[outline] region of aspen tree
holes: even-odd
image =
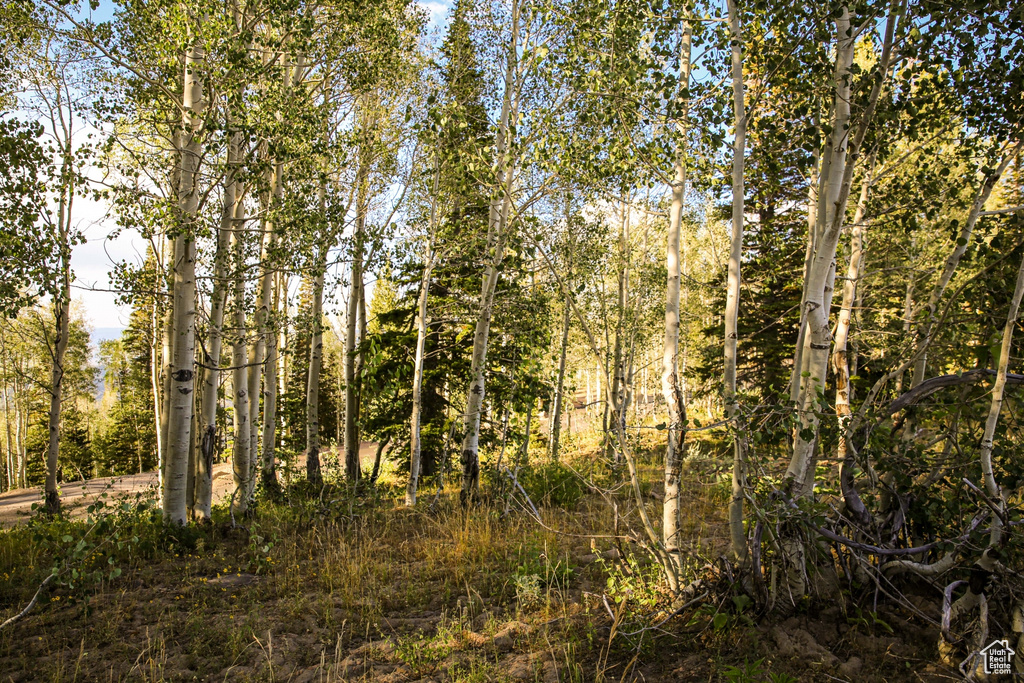
[[[667,273],[664,346],[662,358],[662,391],[668,411],[667,439],[664,476],[665,496],[663,507],[662,538],[667,553],[675,560],[679,549],[680,501],[680,481],[682,460],[685,456],[687,419],[685,398],[679,376],[679,349],[682,217],[686,192],[686,139],[688,119],[692,40],[691,28],[688,22],[683,25],[680,43],[680,90],[682,102],[682,119],[677,125],[680,138],[674,159],[669,220],[666,249],[666,269]]]
[[[1014,289],[1002,336],[995,381],[993,385],[990,405],[979,449],[979,458],[984,486],[989,497],[1005,516],[1007,498],[1006,493],[997,481],[992,457],[995,433],[1003,404],[1014,329],[1017,323],[1021,300],[1024,295],[1024,259],[1022,259],[1018,271]],[[1000,544],[1005,533],[1004,520],[998,513],[993,520],[989,541],[989,548],[995,548]]]
[[[321,244],[320,253],[316,254],[315,274],[313,279],[312,332],[310,343],[310,355],[306,394],[306,456],[307,480],[313,483],[321,483],[320,458],[319,387],[323,356],[323,316],[322,309],[324,278],[324,272],[326,268],[326,249]],[[320,180],[318,191],[318,200],[322,217],[326,217],[326,176]]]
[[[359,334],[360,307],[363,302],[363,264],[367,214],[369,210],[369,177],[372,151],[370,147],[374,123],[368,96],[363,101],[363,109],[360,116],[362,139],[360,146],[356,183],[356,212],[352,251],[344,358],[345,407],[344,451],[346,476],[350,484],[357,482],[362,474],[359,459],[360,444],[359,413],[357,341],[363,338]]]
[[[45,504],[48,512],[55,514],[60,511],[60,500],[56,482],[60,437],[60,422],[65,359],[70,334],[71,294],[72,273],[71,268],[72,209],[76,187],[75,171],[72,167],[73,159],[71,121],[63,122],[63,111],[59,111],[61,124],[51,115],[51,125],[59,135],[61,160],[58,207],[56,217],[58,237],[57,249],[60,254],[57,267],[57,279],[58,285],[53,297],[55,327],[50,388],[50,407],[48,417],[47,470],[45,486]],[[55,105],[59,110],[64,107],[67,94],[63,91],[62,84],[58,84]]]
[[[732,477],[732,496],[729,508],[729,521],[731,550],[735,559],[744,563],[747,554],[746,537],[743,528],[744,515],[743,510],[745,492],[746,448],[745,426],[736,397],[736,377],[739,305],[741,282],[740,268],[742,255],[744,219],[744,162],[747,119],[743,70],[743,36],[737,0],[728,0],[734,123],[734,133],[732,171],[732,219],[726,306],[725,311],[724,374],[723,398],[727,417],[732,422],[734,455]]]
[[[520,0],[513,0],[511,8],[509,43],[506,49],[506,61],[501,110],[495,135],[493,173],[495,180],[489,207],[487,237],[482,288],[478,301],[478,315],[474,331],[469,385],[464,416],[464,433],[461,450],[462,480],[460,499],[464,505],[475,499],[479,491],[479,442],[481,415],[484,403],[487,349],[495,294],[505,247],[513,188],[514,167],[510,148],[518,111],[518,101],[513,92],[517,87],[519,44]]]
[[[564,389],[569,333],[571,318],[571,310],[567,303],[563,305],[563,312],[559,348],[559,352],[551,417],[549,452],[552,459],[557,461],[559,453],[564,394]]]
[[[221,220],[217,232],[217,240],[214,261],[213,287],[210,304],[209,334],[205,347],[201,422],[199,426],[201,437],[196,465],[193,517],[199,521],[209,521],[211,517],[213,462],[217,430],[216,419],[221,373],[220,368],[224,321],[228,286],[228,266],[234,218],[238,201],[237,165],[239,161],[240,132],[230,130],[231,120],[230,110],[226,114],[229,131],[229,137],[226,155]]]
[[[865,176],[862,180],[860,194],[850,234],[850,250],[847,271],[844,281],[842,302],[838,317],[832,359],[835,374],[836,390],[835,409],[838,420],[838,436],[837,459],[842,464],[843,478],[843,491],[851,511],[859,517],[859,521],[866,521],[866,513],[862,502],[853,500],[853,493],[849,487],[855,462],[853,448],[850,443],[848,431],[852,416],[851,406],[850,365],[847,353],[852,314],[860,282],[864,257],[864,237],[866,225],[866,207],[871,187],[874,162],[873,157]]]
[[[927,315],[918,326],[916,336],[918,352],[913,369],[911,389],[924,382],[927,363],[927,348],[931,341],[936,323],[937,308],[965,252],[977,223],[996,185],[1010,164],[1024,147],[1024,141],[1010,141],[999,150],[1000,158],[994,169],[984,175],[982,182],[976,192],[967,217],[957,236],[955,246],[943,265],[943,269],[930,293],[926,308]]]
[[[425,246],[426,255],[421,276],[415,324],[417,331],[416,349],[413,368],[412,407],[410,422],[410,469],[405,498],[405,506],[415,507],[421,466],[421,434],[422,388],[427,330],[427,307],[433,267],[437,256],[434,243],[437,224],[437,199],[441,168],[436,158],[431,196],[428,232]]]
[[[196,288],[195,277],[196,239],[194,223],[199,203],[199,180],[202,126],[205,104],[199,70],[204,57],[198,38],[194,38],[186,54],[184,70],[182,146],[180,150],[181,182],[179,193],[180,231],[175,238],[175,261],[172,268],[173,276],[172,361],[167,374],[171,379],[168,399],[167,454],[163,487],[163,508],[166,522],[181,525],[186,522],[186,483],[194,403],[195,375],[194,367],[195,349]]]
[[[232,287],[234,325],[232,344],[233,443],[232,462],[232,472],[235,485],[232,504],[236,504],[235,500],[242,491],[241,485],[248,479],[252,462],[251,417],[249,378],[255,369],[247,366],[246,313],[245,252],[245,206],[243,201],[236,201],[231,232],[234,271]]]
[[[808,325],[807,344],[802,361],[801,382],[797,405],[800,421],[787,474],[791,494],[804,497],[813,493],[819,413],[819,395],[824,384],[831,348],[830,313],[835,275],[835,255],[842,229],[856,162],[886,78],[899,6],[890,7],[877,69],[880,76],[875,78],[865,107],[856,126],[851,128],[850,102],[855,31],[848,8],[844,4],[835,20],[836,54],[832,88],[834,92],[830,142],[826,151],[828,167],[822,169],[823,185],[818,197],[819,207],[817,221],[821,225],[808,275],[804,311]]]
[[[606,411],[606,429],[614,430],[620,426],[625,428],[626,356],[624,347],[625,328],[629,298],[630,252],[629,246],[630,216],[630,208],[625,198],[621,203],[621,219],[618,244],[617,293],[617,316],[614,334],[614,341],[612,359],[612,381]],[[617,461],[621,455],[614,450],[613,439],[605,435],[607,454]],[[618,426],[612,427],[609,420],[614,420]]]
[[[38,294],[49,295],[53,321],[42,335],[47,348],[48,381],[38,378],[48,395],[47,432],[45,455],[44,509],[51,514],[59,513],[61,505],[57,484],[66,370],[65,366],[71,328],[72,248],[85,238],[75,226],[75,198],[87,189],[80,167],[89,147],[75,140],[84,121],[83,111],[88,107],[80,70],[89,57],[76,50],[72,43],[49,31],[27,30],[23,55],[16,56],[17,64],[7,63],[20,89],[16,104],[35,118],[39,127],[21,129],[17,122],[6,123],[0,131],[6,181],[3,186],[4,232],[9,235],[0,251],[0,305],[8,315],[15,315],[19,305],[32,303]],[[49,141],[43,145],[31,136],[33,131]],[[38,21],[53,20],[52,16],[41,14]]]

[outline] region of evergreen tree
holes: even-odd
[[[303,278],[298,294],[298,313],[293,323],[293,331],[290,335],[288,348],[285,352],[291,355],[284,393],[280,400],[279,414],[282,422],[281,453],[282,459],[295,458],[306,449],[306,401],[309,370],[311,334],[313,323],[311,318],[312,296],[310,280]],[[325,352],[319,379],[319,418],[321,447],[326,448],[334,443],[343,403],[338,392],[338,378],[341,371],[340,360]],[[322,323],[326,335],[331,328],[325,319]]]

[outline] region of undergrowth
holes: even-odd
[[[751,606],[739,595],[715,595],[659,629],[648,628],[670,615],[674,605],[649,558],[625,536],[620,525],[634,503],[628,492],[594,493],[593,487],[611,487],[617,472],[605,463],[580,460],[524,466],[516,475],[542,519],[535,519],[520,491],[519,507],[498,495],[466,511],[452,497],[425,492],[416,509],[400,506],[401,481],[384,477],[376,485],[353,491],[331,476],[318,488],[299,479],[257,499],[250,514],[233,522],[225,506],[215,507],[212,525],[174,529],[165,526],[151,498],[101,500],[80,519],[35,517],[27,524],[0,533],[0,606],[9,616],[22,608],[47,576],[56,576],[30,615],[0,634],[0,677],[16,680],[142,680],[347,681],[351,680],[546,681],[662,680],[687,680],[690,671],[701,680],[785,680],[785,667],[756,629]],[[725,542],[716,472],[709,468],[688,471],[684,528],[692,545],[685,569],[687,581],[705,575]],[[639,451],[646,491],[656,491],[660,460],[657,452]],[[872,613],[871,625],[891,619]]]

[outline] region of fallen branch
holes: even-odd
[[[933,563],[921,563],[908,560],[894,560],[882,565],[881,570],[893,574],[909,572],[925,577],[936,576],[946,572],[954,566],[956,558],[956,551],[949,551],[940,559]]]
[[[52,573],[44,579],[38,588],[31,600],[21,612],[5,620],[0,626],[0,631],[13,624],[28,614],[37,602],[42,592],[51,581],[57,577],[57,573]]]

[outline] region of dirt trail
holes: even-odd
[[[103,493],[107,493],[110,501],[154,491],[157,485],[157,473],[153,471],[140,474],[98,478],[81,481],[66,482],[60,485],[62,506],[74,517],[84,516],[89,505],[96,501]],[[27,519],[32,512],[32,504],[43,502],[41,486],[14,490],[0,494],[0,528],[12,526]],[[219,504],[229,499],[234,488],[230,462],[215,464],[213,474],[213,504]],[[375,455],[376,443],[363,441],[360,448],[360,459],[364,466],[371,466]],[[304,458],[300,457],[299,467],[304,470]]]

